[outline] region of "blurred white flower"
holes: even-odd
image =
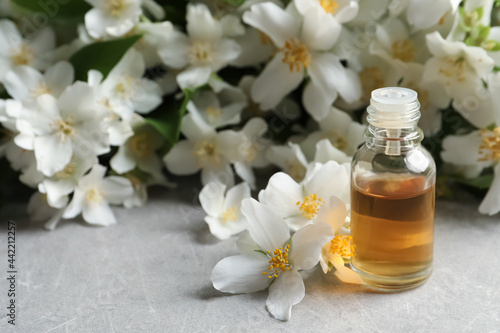
[[[99,75],[93,71],[92,85],[97,91],[99,101],[119,116],[125,119],[129,119],[135,111],[141,113],[149,113],[162,103],[162,88],[155,82],[143,77],[146,67],[144,60],[139,52],[134,49],[130,49],[102,82],[99,86]]]
[[[131,182],[126,177],[112,176],[104,177],[107,169],[103,166],[98,164],[91,169],[91,171],[80,179],[74,192],[73,197],[63,214],[63,218],[73,218],[81,213],[85,221],[91,224],[107,226],[117,222],[109,204],[121,204],[128,198],[133,195],[133,190]]]
[[[266,152],[271,143],[269,139],[263,138],[268,129],[267,123],[261,118],[256,117],[250,119],[244,126],[241,131],[245,136],[245,142],[239,146],[240,153],[243,157],[243,159],[234,163],[236,173],[245,181],[249,184],[252,189],[256,189],[256,179],[253,170],[254,167],[261,168],[266,166],[270,163],[266,157]]]
[[[34,106],[38,97],[44,94],[49,94],[58,98],[65,88],[72,84],[74,80],[74,70],[71,64],[65,61],[61,61],[47,69],[44,74],[31,67],[22,65],[14,67],[13,69],[6,73],[4,80],[4,85],[10,96],[17,100],[23,102],[25,105]]]
[[[422,76],[425,83],[434,81],[440,84],[445,88],[448,95],[454,99],[454,103],[461,104],[467,104],[467,100],[477,94],[476,89],[482,87],[482,80],[486,80],[494,67],[494,61],[486,52],[483,48],[474,46],[468,46],[461,42],[453,42],[444,40],[437,31],[427,35],[427,45],[430,51],[433,56],[425,63],[425,67]],[[468,112],[462,108],[458,108],[458,111],[470,122],[479,127],[487,126],[491,123],[489,115],[491,110]]]
[[[284,321],[290,319],[292,306],[299,303],[305,295],[305,287],[301,276],[298,271],[311,269],[318,263],[322,246],[333,237],[333,231],[327,223],[321,222],[307,226],[295,232],[291,238],[288,226],[273,208],[261,204],[253,199],[245,199],[242,204],[242,211],[248,222],[249,235],[240,238],[239,249],[242,254],[225,258],[214,267],[211,277],[214,287],[220,291],[232,293],[250,293],[259,291],[269,287],[269,295],[266,302],[266,307],[273,317]]]
[[[152,176],[154,180],[159,180],[163,179],[162,170],[162,164],[160,159],[157,154],[157,150],[162,147],[165,141],[164,137],[152,126],[146,123],[140,116],[136,116],[131,123],[133,127],[134,133],[124,144],[119,147],[117,153],[110,159],[110,165],[118,174],[122,174],[131,171],[137,167],[142,171],[147,173]]]
[[[132,33],[143,36],[133,45],[133,48],[140,52],[144,59],[146,66],[150,67],[155,65],[161,63],[161,59],[158,54],[158,49],[165,36],[168,36],[173,30],[173,25],[167,21],[165,22],[159,22],[155,23],[147,22],[140,22],[133,28]]]
[[[141,5],[141,0],[84,0],[94,7],[85,14],[85,26],[89,34],[94,38],[102,38],[108,36],[119,37],[124,35],[130,31],[139,20],[140,15],[142,14]]]
[[[201,180],[204,185],[212,181],[218,181],[230,187],[234,184],[234,174],[230,164],[243,158],[238,150],[240,146],[246,138],[242,132],[236,132],[232,130],[226,130],[217,133],[212,127],[208,125],[199,117],[194,114],[188,114],[182,119],[181,131],[187,139],[179,141],[169,152],[163,159],[168,170],[173,173],[179,175],[184,175],[193,174],[202,169]]]
[[[329,14],[333,17],[340,23],[345,23],[350,21],[354,19],[358,13],[359,5],[357,1],[351,0],[294,0],[294,3],[298,11],[304,16],[310,8],[316,8],[324,11]]]
[[[64,169],[58,172],[51,177],[45,177],[38,186],[39,191],[46,194],[46,200],[51,207],[62,208],[68,203],[62,200],[74,191],[81,177],[98,162],[97,157],[90,155],[83,157],[74,154],[68,164],[64,168]]]
[[[312,8],[305,14],[302,22],[291,14],[272,3],[263,3],[252,6],[250,10],[244,14],[243,18],[246,23],[263,32],[271,39],[278,49],[277,53],[262,72],[253,85],[252,90],[252,97],[264,110],[273,109],[289,93],[293,90],[303,81],[306,71],[311,80],[304,89],[303,102],[306,109],[316,121],[321,120],[327,115],[330,106],[336,99],[338,94],[349,103],[360,98],[361,89],[359,79],[356,75],[349,75],[348,70],[341,63],[339,58],[333,54],[325,52],[333,47],[339,36],[341,29],[341,25],[322,10]],[[268,17],[273,17],[272,22]]]
[[[406,13],[406,17],[409,23],[415,28],[419,30],[425,29],[440,23],[448,13],[451,14],[455,13],[462,0],[410,0],[410,3]]]
[[[275,50],[275,47],[271,39],[261,32],[251,27],[248,27],[243,35],[235,37],[234,40],[240,45],[241,49],[240,55],[229,64],[238,67],[256,66],[270,58]]]
[[[493,182],[479,208],[479,213],[492,215],[497,214],[500,210],[500,126],[493,129],[484,129],[473,131],[466,135],[450,135],[445,138],[442,143],[443,149],[441,156],[443,161],[460,166],[467,166],[481,168],[493,166],[494,170],[494,177]]]
[[[247,104],[245,95],[241,89],[226,84],[223,89],[216,94],[210,90],[203,90],[196,93],[192,100],[188,102],[187,109],[190,113],[195,113],[205,121],[209,125],[216,129],[222,127],[229,125],[234,125],[240,123],[241,119],[241,113]]]
[[[71,86],[67,87],[58,99],[48,94],[41,95],[37,99],[37,109],[24,113],[17,123],[22,124],[26,127],[17,126],[21,133],[17,136],[33,137],[33,142],[25,142],[24,149],[33,149],[36,157],[38,170],[45,175],[50,177],[63,170],[70,161],[73,154],[75,153],[85,158],[88,155],[100,155],[110,151],[107,134],[102,127],[102,121],[105,114],[95,100],[95,96],[92,88],[83,82],[77,82]]]
[[[417,92],[420,105],[421,117],[418,124],[426,136],[430,136],[438,132],[441,128],[442,117],[441,116],[441,110],[445,109],[449,106],[451,99],[446,90],[441,83],[436,81],[426,82],[423,80],[424,66],[416,63],[412,63],[407,65],[407,66],[403,79],[400,84],[401,87],[405,87],[413,90]]]
[[[305,180],[300,183],[295,182],[290,176],[282,172],[274,174],[269,180],[267,187],[259,193],[259,201],[264,204],[274,209],[287,223],[292,230],[298,230],[304,226],[315,221],[323,206],[332,196],[336,196],[348,202],[350,201],[348,197],[350,192],[349,181],[349,175],[344,167],[333,161],[330,161],[325,164],[316,166],[313,172],[307,175]]]
[[[250,198],[250,188],[245,181],[227,190],[225,185],[218,182],[211,182],[204,186],[199,195],[199,199],[202,206],[207,215],[205,220],[209,227],[212,234],[221,240],[226,239],[245,230],[247,226],[246,218],[242,214],[240,208],[243,199]]]
[[[174,69],[182,70],[177,76],[177,82],[182,89],[189,88],[195,88],[207,83],[211,75],[227,65],[228,63],[237,58],[241,50],[240,46],[233,40],[224,37],[221,22],[215,19],[205,5],[201,4],[188,4],[187,11],[187,35],[178,31],[174,31],[166,37],[158,52],[164,63],[168,66]]]
[[[339,160],[335,160],[340,163],[348,162],[357,150],[358,146],[364,142],[363,135],[366,126],[352,120],[350,116],[345,112],[332,106],[325,119],[318,123],[319,127],[319,130],[311,133],[300,144],[301,149],[309,161],[314,159],[316,152],[316,146],[319,141],[323,139],[328,139],[332,145],[332,146],[344,154],[339,154]]]
[[[275,145],[268,148],[266,152],[266,156],[269,162],[277,166],[284,172],[297,182],[299,182],[304,178],[307,168],[308,163],[306,158],[299,145],[289,142],[288,145]]]
[[[7,19],[0,20],[0,82],[2,82],[6,73],[15,66],[24,65],[33,67],[39,70],[43,70],[51,65],[47,58],[47,52],[51,50],[55,47],[55,35],[52,29],[48,28],[43,28],[35,35],[28,39],[24,39],[13,22]]]

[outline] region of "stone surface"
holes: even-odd
[[[284,323],[271,318],[265,308],[266,291],[249,295],[227,295],[214,290],[209,279],[213,267],[220,259],[236,253],[235,239],[219,242],[209,232],[203,220],[204,214],[197,202],[197,189],[186,185],[178,190],[154,193],[147,206],[130,210],[116,207],[115,211],[119,224],[107,228],[93,227],[77,221],[63,221],[54,232],[44,231],[39,223],[28,222],[24,205],[5,205],[0,213],[2,224],[0,238],[0,270],[0,302],[1,314],[0,331],[39,332],[190,332],[336,332],[500,332],[500,218],[481,216],[477,213],[477,201],[459,203],[438,201],[436,217],[434,273],[426,284],[414,290],[396,294],[371,293],[362,287],[342,284],[332,274],[324,275],[318,268],[307,273],[305,299],[293,308],[291,321]],[[5,317],[7,302],[7,219],[17,221],[17,283],[16,298],[17,310],[16,327],[7,324]]]

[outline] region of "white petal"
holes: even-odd
[[[344,224],[347,216],[347,208],[344,202],[337,197],[333,196],[326,200],[325,204],[321,207],[316,218],[316,222],[320,222],[322,221],[328,223],[332,228],[335,233],[338,233]]]
[[[85,195],[83,191],[77,188],[74,193],[71,201],[65,210],[63,214],[64,219],[65,218],[73,218],[80,214],[85,200]]]
[[[232,37],[239,36],[243,35],[245,33],[245,29],[240,20],[238,16],[230,14],[227,14],[220,19],[220,22],[223,32],[224,35]]]
[[[136,164],[133,154],[127,146],[123,145],[124,146],[120,146],[116,154],[112,157],[110,161],[110,165],[118,174],[122,174],[126,172],[130,171],[135,168]]]
[[[323,89],[316,86],[314,81],[309,82],[304,90],[303,96],[303,100],[304,106],[313,119],[321,123],[321,122],[328,114],[330,110],[332,104],[337,98],[338,94],[336,90],[333,90],[328,94],[323,93]]]
[[[206,184],[210,182],[220,182],[224,184],[228,187],[232,187],[234,184],[234,174],[230,165],[230,164],[225,161],[220,161],[220,164],[207,164],[203,167],[201,175],[202,184]]]
[[[207,6],[203,4],[189,4],[187,8],[187,29],[188,33],[192,39],[197,40],[215,40],[219,39],[222,35],[222,28],[219,22],[214,19]]]
[[[407,21],[417,29],[421,30],[430,27],[438,22],[440,18],[444,16],[447,11],[451,9],[451,5],[449,1],[421,0],[416,1],[411,1],[410,5],[407,11]],[[430,7],[433,10],[429,10]]]
[[[43,76],[36,70],[30,67],[26,66],[17,66],[5,74],[4,85],[6,89],[10,96],[17,100],[22,101],[33,99],[36,97],[33,93],[35,92],[36,88],[40,86],[43,82]]]
[[[72,84],[74,79],[74,71],[73,67],[70,63],[65,61],[62,61],[57,63],[46,71],[44,75],[44,78],[48,88],[50,89],[50,93],[55,96],[58,97],[66,87]]]
[[[339,163],[350,162],[351,158],[341,151],[332,145],[329,139],[324,139],[316,143],[316,152],[314,158],[314,162],[325,163],[329,161],[335,161]]]
[[[183,68],[187,65],[188,61],[187,55],[189,51],[190,47],[190,42],[189,38],[185,35],[179,32],[174,32],[169,36],[164,44],[159,47],[158,53],[164,63],[168,66],[172,68],[179,69]]]
[[[195,113],[192,113],[185,116],[182,121],[181,127],[181,131],[189,140],[194,142],[198,141],[202,141],[210,139],[215,136],[215,130],[205,123],[199,114]]]
[[[184,71],[177,75],[177,81],[179,85],[182,89],[194,89],[207,83],[209,80],[212,71],[210,67],[197,67],[193,66],[186,69]]]
[[[355,272],[344,265],[344,260],[339,256],[330,259],[330,261],[336,269],[335,274],[342,282],[354,284],[364,284],[363,280],[361,279],[359,275],[355,273]]]
[[[249,11],[245,12],[243,16],[243,21],[249,25],[266,34],[274,43],[278,47],[283,47],[286,41],[291,38],[299,36],[300,23],[291,15],[273,3],[268,2],[257,4],[252,6]]]
[[[116,223],[116,219],[111,209],[106,201],[103,200],[99,202],[90,202],[92,203],[84,202],[82,209],[82,214],[83,218],[87,223],[99,225],[108,226]]]
[[[214,55],[215,60],[212,64],[212,70],[217,71],[223,67],[224,67],[230,62],[238,58],[239,54],[241,53],[241,49],[240,45],[236,42],[232,40],[228,39],[223,39],[218,43],[215,51],[213,57]]]
[[[266,306],[269,312],[277,319],[285,321],[290,319],[292,306],[299,303],[303,298],[305,294],[305,287],[302,278],[296,269],[294,267],[293,269],[284,273],[279,276],[270,287],[269,291],[269,295],[266,302]]]
[[[255,190],[256,188],[256,179],[252,167],[241,162],[235,162],[234,165],[235,171],[238,176],[244,181],[249,184],[250,187]]]
[[[481,203],[479,207],[479,212],[482,214],[494,215],[500,212],[500,163],[497,163],[494,169],[494,177],[493,182],[485,197]]]
[[[270,283],[268,278],[261,273],[268,270],[267,256],[262,255],[262,259],[251,256],[243,255],[226,257],[215,266],[211,275],[211,280],[215,289],[225,292],[236,293],[251,293],[265,289]]]
[[[294,181],[288,174],[282,172],[278,172],[269,179],[267,187],[259,193],[259,201],[266,205],[271,207],[284,218],[290,217],[299,213],[296,203],[303,200],[303,194],[301,186]]]
[[[199,198],[201,205],[206,213],[210,216],[214,217],[218,217],[222,213],[224,206],[224,195],[226,188],[224,184],[217,182],[210,182],[204,186],[199,195]]]
[[[334,232],[331,226],[325,222],[319,222],[317,223],[307,225],[297,231],[293,236],[291,242],[290,261],[295,268],[299,270],[303,269],[306,270],[310,269],[318,263],[321,253],[321,248],[334,237]]]
[[[168,170],[173,173],[178,175],[182,175],[193,174],[200,170],[200,166],[197,158],[194,154],[192,144],[185,140],[177,143],[163,159]]]
[[[62,140],[55,135],[38,136],[34,140],[34,150],[37,162],[37,167],[40,172],[49,177],[62,170],[69,162],[73,153],[71,143],[68,139]]]
[[[124,200],[132,196],[134,192],[132,185],[129,179],[124,177],[116,176],[110,176],[105,178],[102,182],[101,189],[106,199],[106,201],[112,204],[122,204]]]
[[[100,10],[96,8],[93,8],[85,14],[85,26],[90,36],[94,38],[99,38],[105,35],[105,26],[101,23],[105,20],[104,13]]]
[[[479,157],[480,159],[479,148],[482,142],[482,139],[479,131],[473,131],[468,134],[459,136],[455,135],[448,135],[443,141],[442,145],[443,149],[441,153],[442,159],[446,162],[461,165],[477,165]]]
[[[304,17],[304,22],[303,22],[301,38],[306,44],[310,50],[321,50],[325,51],[330,49],[337,41],[340,35],[341,29],[342,27],[333,16],[328,14],[321,8],[316,7],[307,11]]]
[[[243,182],[228,190],[226,197],[224,201],[224,206],[228,208],[235,207],[239,210],[241,205],[241,202],[245,199],[250,197],[250,189],[249,185],[245,182]]]
[[[261,108],[264,110],[268,110],[278,105],[278,104],[285,96],[299,85],[303,78],[304,73],[295,71],[291,72],[289,66],[282,62],[283,53],[278,53],[273,58],[252,85],[251,94],[255,102],[260,103]]]
[[[268,207],[256,201],[255,199],[250,198],[243,200],[241,207],[242,214],[247,218],[248,224],[248,230],[254,240],[263,251],[273,251],[283,246],[290,236],[287,224],[285,222],[271,207]]]
[[[343,167],[334,161],[329,161],[318,169],[307,181],[304,185],[305,191],[308,194],[316,194],[325,201],[332,195],[336,195],[342,197],[345,193],[350,191],[349,182],[349,175]],[[324,182],[328,179],[328,183]]]

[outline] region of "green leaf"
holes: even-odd
[[[175,103],[169,107],[164,104],[161,108],[161,113],[158,115],[145,118],[145,121],[154,127],[161,133],[166,140],[166,144],[163,148],[161,152],[162,155],[166,154],[177,142],[180,136],[180,130],[182,119],[186,112],[187,105],[197,90],[184,89],[184,99],[180,106]]]
[[[228,4],[235,7],[239,7],[241,5],[246,1],[244,0],[219,0],[220,2]]]
[[[41,23],[42,19],[48,22],[52,20],[64,23],[68,23],[83,22],[84,16],[92,7],[92,6],[83,0],[58,1],[54,0],[10,0],[16,5],[34,13],[31,17],[32,21],[36,20],[37,21],[32,23],[30,19],[26,20],[34,25]],[[35,17],[35,12],[37,17]]]
[[[89,70],[94,69],[99,71],[106,77],[112,69],[120,60],[130,47],[143,36],[141,35],[136,35],[125,38],[103,42],[99,42],[88,45],[84,47],[74,54],[70,59],[70,61],[75,70],[75,80],[87,81],[87,75]]]
[[[470,179],[455,179],[455,182],[469,186],[479,189],[486,189],[490,188],[491,184],[492,184],[494,175],[492,174],[487,174],[489,175],[480,176],[476,178]]]

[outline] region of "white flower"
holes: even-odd
[[[246,23],[263,32],[272,40],[279,50],[257,79],[252,88],[252,97],[265,110],[272,109],[290,92],[296,88],[303,80],[307,69],[307,74],[311,80],[304,89],[303,102],[306,109],[315,120],[321,120],[326,116],[331,105],[336,99],[338,94],[349,103],[360,98],[361,89],[359,80],[356,75],[350,75],[348,70],[342,65],[339,58],[331,53],[324,52],[333,47],[340,34],[341,26],[337,21],[321,10],[313,8],[307,11],[302,22],[289,13],[272,3],[263,3],[252,6],[250,10],[244,14],[243,18]],[[273,17],[272,22],[268,17]]]
[[[441,83],[437,82],[423,82],[423,74],[424,68],[421,64],[413,63],[407,66],[403,79],[400,84],[401,87],[405,87],[413,90],[417,92],[420,105],[421,117],[418,124],[426,136],[430,136],[438,132],[441,128],[441,110],[447,108],[450,103],[450,98]]]
[[[215,128],[219,128],[229,125],[234,125],[239,123],[241,119],[241,113],[247,104],[245,95],[241,89],[228,85],[217,94],[209,90],[205,90],[199,91],[187,105],[187,110],[191,113],[197,113],[206,123]]]
[[[250,198],[250,188],[247,183],[243,182],[229,189],[225,195],[226,186],[218,182],[211,182],[204,186],[199,195],[199,199],[202,206],[207,215],[205,220],[209,227],[212,234],[222,240],[239,233],[246,229],[247,225],[246,218],[241,214],[240,207],[243,199]]]
[[[299,145],[289,142],[288,145],[275,145],[268,148],[266,152],[266,156],[269,162],[277,166],[284,172],[297,182],[299,182],[304,178],[307,168],[308,163],[306,158],[301,150]]]
[[[137,167],[141,170],[151,175],[153,179],[160,180],[164,178],[161,171],[162,165],[161,161],[157,154],[157,150],[162,147],[165,141],[164,137],[152,126],[144,122],[138,115],[132,123],[134,131],[134,135],[127,140],[124,144],[119,147],[117,153],[110,159],[110,165],[117,173],[122,174],[131,171]]]
[[[468,46],[461,42],[451,42],[443,39],[438,32],[427,34],[427,45],[433,57],[426,62],[423,74],[423,82],[436,82],[444,86],[448,95],[454,98],[454,103],[459,104],[467,104],[467,99],[476,94],[476,89],[482,87],[482,80],[487,78],[494,66],[494,61],[482,48],[473,46]],[[488,116],[491,110],[487,110],[474,112],[466,112],[463,107],[456,109],[469,121],[479,127],[488,126],[491,122],[485,124],[485,120],[489,121]]]
[[[298,271],[311,269],[318,263],[322,246],[333,237],[332,229],[327,223],[321,222],[304,227],[298,231],[290,238],[290,233],[287,225],[272,207],[265,206],[252,199],[246,199],[242,204],[242,211],[248,222],[249,236],[240,237],[239,248],[242,255],[228,257],[220,261],[213,270],[211,277],[214,287],[220,291],[234,293],[250,293],[259,291],[269,287],[269,295],[266,302],[267,308],[271,315],[280,320],[288,320],[291,315],[291,308],[302,300],[305,294],[305,287],[301,276]]]
[[[358,146],[363,142],[363,133],[366,127],[366,126],[353,121],[347,113],[332,106],[325,119],[318,123],[319,127],[319,131],[316,131],[308,135],[306,139],[300,143],[301,149],[309,160],[312,160],[316,152],[316,146],[319,141],[323,139],[328,139],[333,146],[341,152],[340,159],[335,161],[341,163],[348,162],[357,150]]]
[[[151,80],[143,78],[146,66],[140,53],[134,49],[130,49],[108,75],[99,86],[99,75],[93,71],[92,85],[96,90],[98,94],[98,99],[112,111],[124,119],[129,119],[135,111],[142,113],[149,113],[162,103],[162,89],[157,83]]]
[[[0,21],[0,82],[2,82],[6,73],[11,69],[19,65],[25,65],[33,67],[39,70],[43,70],[51,65],[46,58],[46,53],[54,48],[55,44],[55,33],[49,28],[41,29],[32,39],[24,39],[12,21],[4,19]]]
[[[89,33],[94,38],[100,38],[108,36],[119,37],[124,35],[130,31],[139,20],[140,15],[142,14],[141,5],[141,0],[85,0],[94,7],[85,14],[85,26]]]
[[[240,154],[244,156],[243,160],[235,163],[235,171],[242,179],[248,183],[252,189],[256,189],[256,179],[252,168],[255,167],[259,168],[267,166],[269,162],[266,156],[267,149],[270,145],[270,140],[265,138],[264,137],[268,129],[267,123],[261,118],[256,117],[250,119],[244,126],[241,131],[245,136],[245,141],[240,147]]]
[[[422,30],[430,27],[439,23],[447,13],[455,13],[459,5],[462,0],[411,0],[411,1],[406,14],[408,22],[417,29]]]
[[[458,135],[449,135],[443,141],[443,150],[441,154],[443,161],[460,166],[466,166],[480,168],[494,166],[494,177],[493,182],[484,199],[479,207],[479,213],[493,215],[500,212],[500,126],[492,130],[485,129],[474,131],[466,135],[456,136]]]
[[[349,175],[346,168],[334,161],[330,161],[325,164],[314,166],[308,174],[302,183],[297,183],[287,174],[280,172],[273,175],[269,180],[267,187],[259,193],[259,201],[264,204],[274,209],[287,223],[292,230],[298,230],[304,226],[315,221],[323,205],[329,200],[331,196],[337,196],[346,202],[350,202],[349,197],[350,190],[349,183]]]
[[[181,127],[181,132],[186,136],[187,140],[182,140],[177,143],[163,159],[168,170],[173,173],[179,175],[186,175],[195,173],[202,169],[201,178],[203,184],[207,184],[211,181],[218,181],[228,186],[234,185],[234,175],[230,163],[243,159],[238,150],[245,138],[243,133],[230,130],[221,131],[217,133],[215,130],[194,114],[188,114],[183,119]]]
[[[253,28],[249,27],[245,31],[244,35],[235,37],[234,40],[241,46],[241,52],[237,58],[231,62],[231,65],[239,67],[255,66],[265,61],[271,57],[275,48],[272,40],[263,33]]]
[[[4,80],[4,85],[10,96],[17,100],[22,102],[26,105],[32,105],[36,104],[36,99],[43,94],[50,94],[56,98],[58,98],[65,88],[72,84],[74,80],[74,70],[69,62],[61,61],[47,69],[44,74],[31,67],[22,65],[15,67],[6,74]]]
[[[349,0],[294,0],[294,3],[298,11],[304,16],[310,8],[317,8],[322,10],[329,14],[336,19],[339,23],[343,23],[348,22],[354,19],[358,13],[359,5],[357,1]]]
[[[139,22],[132,31],[143,36],[134,44],[134,48],[142,54],[147,67],[151,67],[160,63],[161,63],[161,59],[158,54],[158,49],[163,39],[173,31],[173,25],[169,21],[165,22],[160,22],[156,23],[146,22]]]
[[[26,130],[28,136],[33,135],[32,149],[35,153],[38,170],[48,177],[52,176],[56,173],[63,170],[70,161],[73,154],[75,153],[83,157],[87,155],[100,155],[110,151],[107,134],[102,128],[102,121],[105,114],[96,102],[92,88],[82,82],[77,82],[63,91],[58,100],[47,94],[39,96],[37,100],[37,110],[25,113],[21,120],[30,125]],[[23,128],[17,127],[23,136]],[[28,141],[26,149],[30,149]]]
[[[188,36],[183,33],[176,31],[167,36],[163,44],[159,49],[159,54],[165,64],[174,69],[182,70],[177,77],[177,82],[182,89],[189,88],[195,88],[207,83],[211,75],[227,65],[228,63],[237,58],[241,50],[238,44],[234,41],[223,36],[223,31],[221,23],[213,18],[208,8],[202,4],[189,4],[187,8],[187,28]]]
[[[459,15],[455,21],[451,30],[446,39],[453,41],[464,41],[467,35],[480,26],[490,26],[491,20],[491,12],[493,7],[493,0],[468,0],[463,2],[463,7],[459,7]]]
[[[57,208],[63,208],[67,203],[66,201],[63,206],[60,204],[64,201],[61,199],[72,193],[77,185],[81,177],[93,166],[98,162],[96,157],[92,155],[88,155],[83,158],[77,155],[73,155],[69,163],[65,167],[64,169],[58,172],[51,177],[45,177],[38,186],[40,193],[47,193],[47,201],[50,206]]]
[[[63,216],[65,218],[73,218],[81,213],[85,221],[92,224],[107,226],[117,222],[109,204],[120,204],[133,194],[133,189],[131,183],[127,178],[116,176],[111,176],[104,178],[106,171],[104,166],[98,164],[93,167],[89,173],[80,179],[74,193],[71,201],[65,210]]]

